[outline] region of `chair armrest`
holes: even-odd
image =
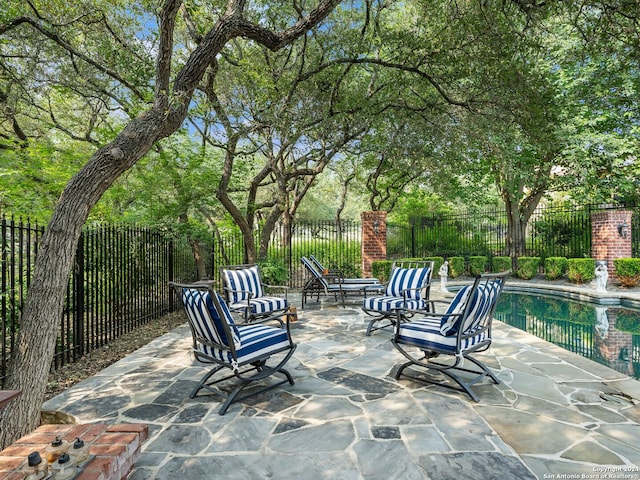
[[[263,284],[263,287],[266,291],[267,289],[272,290],[281,290],[284,295],[284,298],[287,299],[289,288],[291,287],[279,285],[273,285]]]
[[[340,284],[344,282],[340,281],[345,277],[329,273],[331,274],[321,274],[322,278],[329,281],[329,283]]]
[[[418,291],[418,292],[426,288],[424,287],[426,286],[421,286],[423,287],[419,287],[403,289],[400,292],[405,300],[407,297],[407,293],[413,291]]]
[[[399,330],[403,322],[400,320],[404,317],[418,315],[435,319],[441,319],[445,317],[456,317],[461,318],[463,315],[463,313],[444,313],[426,312],[422,310],[418,310],[398,308],[399,309],[395,309],[397,318],[397,320],[395,323],[395,329],[396,335],[399,335]]]
[[[273,285],[263,284],[264,289],[265,288],[274,289],[281,289],[286,292],[287,291],[291,288],[288,286],[277,285]]]
[[[386,289],[386,284],[373,284],[369,285],[364,285],[362,288],[365,300],[367,297],[367,293],[370,291],[376,292],[380,292],[384,293]]]

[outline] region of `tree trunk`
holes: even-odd
[[[21,395],[0,411],[0,449],[5,447],[38,426],[42,401],[55,348],[58,323],[61,317],[67,285],[81,230],[92,208],[115,180],[147,153],[155,142],[174,133],[183,123],[195,89],[214,59],[230,40],[239,36],[249,38],[273,50],[277,50],[293,42],[324,19],[338,4],[339,0],[321,0],[316,8],[282,32],[272,32],[243,18],[246,2],[242,0],[230,0],[224,13],[191,54],[175,77],[171,94],[171,66],[175,21],[181,2],[177,0],[165,0],[159,13],[160,24],[156,79],[156,96],[154,106],[128,124],[113,142],[97,151],[83,168],[66,186],[41,240],[27,299],[22,314],[17,344],[12,356],[6,388],[23,391]]]
[[[175,122],[175,118],[166,117],[162,111],[152,109],[130,123],[111,144],[97,151],[88,163],[66,186],[47,228],[42,236],[25,307],[22,313],[16,348],[12,356],[6,388],[22,391],[22,395],[12,402],[0,412],[0,446],[5,446],[38,426],[41,406],[56,343],[58,322],[62,316],[64,300],[75,253],[83,226],[91,209],[110,185],[148,151],[153,143],[167,130],[167,125]]]

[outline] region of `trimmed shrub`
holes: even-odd
[[[423,260],[428,261],[434,261],[434,271],[432,275],[434,279],[438,276],[437,274],[440,268],[444,262],[444,257],[438,256],[435,256],[431,257],[424,257]]]
[[[534,277],[538,273],[541,262],[540,257],[529,257],[523,256],[516,259],[516,277],[523,279],[528,280]]]
[[[448,259],[449,265],[448,274],[450,278],[455,278],[464,273],[465,269],[465,261],[463,257],[449,257]]]
[[[629,287],[634,287],[640,284],[640,259],[636,258],[619,258],[614,260],[615,274],[622,286]]]
[[[476,276],[485,273],[487,268],[488,260],[488,256],[469,256],[469,272],[471,276]]]
[[[492,260],[492,271],[496,273],[510,270],[512,267],[512,261],[510,257],[506,256],[495,256]]]
[[[544,275],[547,280],[555,280],[561,277],[566,274],[567,268],[567,257],[547,257],[544,261]]]
[[[287,285],[288,281],[288,270],[282,260],[273,258],[267,259],[256,262],[259,264],[261,276],[264,284],[269,285]]]
[[[579,284],[589,282],[595,278],[595,260],[592,258],[572,258],[567,260],[567,276],[571,282]]]
[[[394,261],[386,260],[378,260],[372,262],[372,273],[373,277],[378,279],[382,283],[386,283],[390,278],[391,268]]]

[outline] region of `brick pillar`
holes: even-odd
[[[372,277],[372,262],[378,260],[386,260],[386,217],[387,213],[382,211],[361,212],[361,224],[362,232],[361,239],[362,277]]]
[[[615,277],[615,268],[612,260],[619,258],[628,258],[632,256],[631,230],[631,219],[632,211],[618,210],[607,210],[591,214],[592,228],[592,257],[596,260],[607,260],[609,277]],[[626,223],[626,237],[621,235],[619,231],[619,226]]]

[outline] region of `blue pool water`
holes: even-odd
[[[495,318],[545,340],[637,379],[640,379],[640,311],[575,301],[563,298],[512,292],[503,292],[497,306]]]

